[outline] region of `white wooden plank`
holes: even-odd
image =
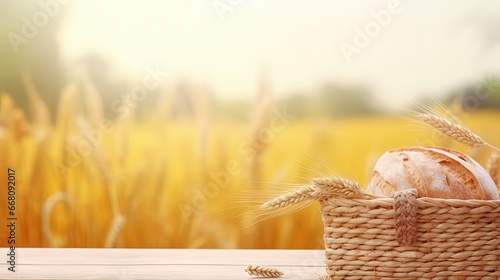
[[[217,250],[207,249],[203,250],[175,249],[55,249],[33,248],[22,248],[17,251],[18,259],[15,273],[8,271],[6,262],[0,265],[0,279],[180,279],[253,279],[243,271],[247,265],[261,265],[275,267],[281,269],[286,275],[281,279],[314,279],[316,274],[324,274],[324,251],[320,250]],[[3,247],[1,253],[8,251]]]

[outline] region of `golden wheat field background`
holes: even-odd
[[[211,248],[322,248],[322,224],[316,203],[297,212],[266,220],[254,211],[258,205],[288,189],[293,189],[313,178],[338,174],[349,176],[365,186],[370,178],[371,169],[377,158],[388,149],[414,145],[441,145],[466,151],[484,165],[489,154],[487,149],[471,150],[411,121],[406,115],[386,115],[334,118],[308,116],[298,118],[264,98],[259,99],[249,120],[235,120],[210,114],[210,106],[199,106],[193,117],[180,118],[166,117],[164,108],[169,108],[173,100],[166,99],[140,119],[132,114],[121,120],[108,120],[103,117],[98,99],[88,98],[80,101],[77,89],[69,85],[62,94],[54,122],[49,121],[47,108],[34,90],[29,94],[33,117],[30,121],[17,107],[8,93],[1,93],[0,123],[0,170],[15,169],[17,178],[16,214],[18,218],[17,243],[20,247],[156,247]],[[498,131],[500,112],[495,111],[458,112],[470,128],[494,145],[500,144]],[[7,201],[7,191],[1,191],[0,201]],[[7,176],[0,176],[0,185],[7,185]],[[5,220],[8,213],[2,208],[0,219]],[[2,231],[1,244],[5,244],[7,236]]]

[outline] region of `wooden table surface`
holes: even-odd
[[[242,279],[259,279],[248,275],[244,270],[249,265],[258,265],[278,268],[286,274],[279,279],[314,279],[321,274],[325,274],[324,255],[324,250],[240,250],[198,249],[64,249],[42,248],[18,248],[16,254],[16,272],[9,271],[6,254],[8,253],[8,248],[0,248],[1,259],[0,268],[0,279],[179,279],[229,279],[233,280]]]

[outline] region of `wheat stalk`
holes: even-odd
[[[256,266],[248,265],[248,266],[245,270],[248,274],[252,276],[267,277],[276,278],[280,277],[285,274],[279,270],[275,268],[266,267],[260,266]]]
[[[115,247],[118,240],[118,236],[122,229],[123,225],[125,221],[125,217],[121,214],[117,214],[113,219],[113,221],[110,229],[108,232],[104,246],[106,248],[110,248]]]
[[[272,107],[273,109],[272,95],[267,76],[267,72],[263,70],[259,90],[257,93],[256,106],[254,109],[249,129],[249,135],[250,145],[254,148],[255,152],[253,156],[250,159],[249,165],[250,177],[252,181],[261,181],[262,171],[262,165],[263,156],[269,144],[268,140],[263,139],[262,133],[267,129],[272,118]]]
[[[66,193],[64,192],[58,192],[53,194],[48,198],[44,202],[42,207],[41,216],[42,232],[50,247],[62,247],[66,242],[60,238],[56,237],[53,233],[50,226],[50,216],[54,207],[56,203],[60,201],[64,202],[67,206],[71,208],[72,206]]]
[[[104,110],[101,96],[97,88],[88,75],[84,75],[84,83],[87,111],[87,116],[90,122],[94,128],[98,127],[101,121],[104,120]]]
[[[29,72],[23,72],[21,74],[24,86],[28,97],[28,101],[30,106],[33,113],[32,121],[34,125],[37,142],[38,141],[48,136],[48,131],[51,124],[51,114],[49,109],[41,97]]]
[[[487,170],[493,180],[499,189],[500,189],[500,154],[499,152],[495,152],[489,157],[487,165]]]
[[[314,194],[319,190],[313,186],[305,186],[292,191],[291,191],[265,203],[260,206],[261,209],[274,210],[284,208],[291,205],[300,203],[312,198],[314,198]]]

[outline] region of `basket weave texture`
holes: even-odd
[[[414,189],[397,192],[393,198],[376,198],[370,199],[327,197],[319,200],[324,224],[324,240],[325,244],[327,272],[331,279],[500,279],[500,200],[467,200],[424,198],[418,198]]]

